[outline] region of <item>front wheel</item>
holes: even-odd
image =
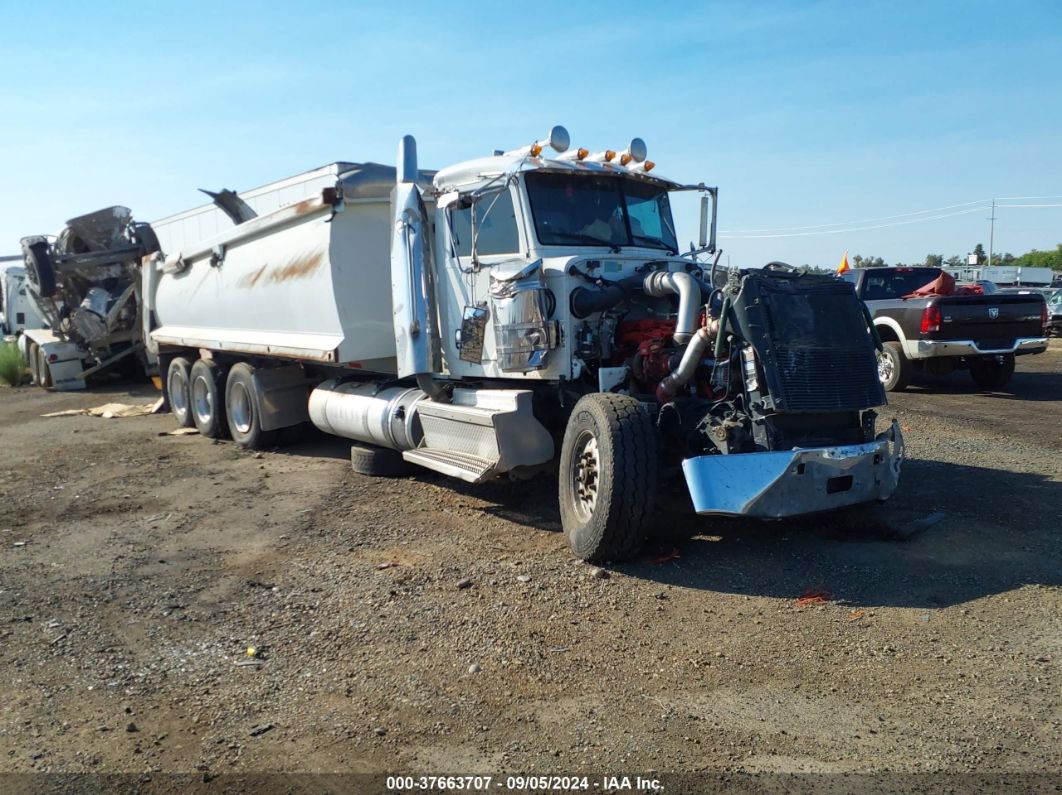
[[[1015,367],[1015,358],[1013,353],[999,356],[988,356],[975,359],[970,363],[970,374],[975,383],[980,389],[988,391],[1000,390],[1005,387],[1012,377]]]
[[[901,343],[894,341],[884,342],[882,351],[878,355],[878,371],[879,379],[885,391],[889,392],[902,391],[910,384],[912,366],[910,361],[903,352]]]
[[[559,479],[559,497],[562,526],[575,556],[588,561],[617,561],[631,558],[639,552],[645,540],[655,503],[657,487],[657,434],[648,408],[634,398],[609,393],[594,393],[579,399],[568,422],[561,453]]]

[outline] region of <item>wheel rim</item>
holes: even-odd
[[[891,356],[886,352],[878,355],[878,373],[879,379],[883,384],[887,383],[892,379],[895,372],[895,366]]]
[[[169,384],[169,395],[172,411],[176,414],[182,417],[186,415],[188,408],[188,403],[187,384],[181,373],[176,370],[170,373]]]
[[[197,420],[204,425],[209,424],[213,415],[213,400],[210,388],[204,377],[200,376],[193,379],[192,390],[192,402]]]
[[[590,431],[583,431],[576,440],[573,450],[570,469],[570,484],[573,508],[580,521],[586,522],[590,519],[594,511],[598,497],[600,481],[600,454],[596,437]]]
[[[229,416],[235,429],[242,434],[247,434],[251,431],[252,412],[249,393],[245,385],[237,381],[231,385],[229,396]]]

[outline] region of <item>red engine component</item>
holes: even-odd
[[[671,372],[671,356],[675,351],[673,340],[676,324],[674,320],[643,319],[621,322],[616,329],[614,363],[618,365],[623,364],[630,366],[633,378],[643,389],[652,386]]]
[[[632,377],[643,392],[655,393],[660,382],[670,375],[676,364],[678,350],[673,339],[676,327],[676,320],[644,319],[620,322],[616,328],[613,364],[630,366]],[[700,397],[713,397],[711,385],[698,379],[689,384]],[[705,325],[705,313],[701,312],[700,325]]]

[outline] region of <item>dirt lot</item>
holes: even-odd
[[[912,787],[919,774],[947,772],[956,791],[1010,784],[1055,788],[1062,763],[1059,665],[1062,655],[1062,347],[1021,360],[1010,393],[975,394],[965,373],[933,380],[894,397],[883,416],[900,418],[911,453],[898,494],[883,508],[775,525],[666,517],[643,562],[600,570],[572,561],[562,535],[550,481],[470,487],[429,473],[390,482],[351,474],[343,442],[317,436],[271,453],[255,454],[193,436],[165,436],[170,418],[40,418],[45,411],[154,398],[150,388],[60,395],[29,388],[0,390],[0,495],[0,772],[133,773],[165,785],[167,772],[194,773],[196,782],[256,771],[434,774],[591,773],[591,790],[603,774],[699,773],[668,791],[704,791],[722,781],[768,786],[777,774],[875,774],[875,786]],[[45,779],[6,777],[32,789]]]

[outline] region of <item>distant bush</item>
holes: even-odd
[[[15,343],[1,343],[0,348],[0,380],[10,386],[16,386],[21,383],[25,369],[23,359]]]

